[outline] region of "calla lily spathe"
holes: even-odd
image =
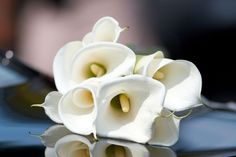
[[[58,109],[59,115],[64,125],[72,132],[84,135],[88,135],[92,133],[93,133],[96,138],[96,132],[95,123],[94,125],[97,115],[97,108],[98,104],[96,96],[97,94],[97,87],[92,85],[93,84],[82,84],[64,94],[60,101],[58,105]]]
[[[121,28],[119,25],[119,24],[114,18],[108,16],[104,17],[103,17],[97,21],[93,27],[92,31],[85,35],[82,41],[84,46],[92,43],[95,42],[104,41],[113,42],[117,42],[118,38],[119,38],[120,34],[125,28]]]
[[[58,113],[58,104],[62,96],[62,94],[56,91],[53,91],[49,93],[48,94],[45,99],[45,102],[41,104],[35,104],[31,106],[42,107],[43,107],[47,116],[53,121],[57,123],[62,123],[61,119]]]
[[[160,116],[156,117],[156,119],[153,126],[153,133],[152,137],[148,142],[149,144],[154,145],[170,146],[176,143],[179,137],[179,130],[180,118],[175,117],[170,111],[163,109]]]
[[[53,66],[53,72],[57,89],[62,93],[66,92],[73,87],[74,84],[72,83],[71,78],[71,66],[72,60],[73,60],[76,53],[78,53],[81,48],[85,47],[89,44],[105,41],[108,42],[116,42],[118,39],[120,34],[123,29],[121,29],[118,23],[114,18],[110,17],[103,17],[97,21],[93,27],[93,30],[84,37],[82,41],[73,41],[66,44],[59,50],[54,59]]]
[[[132,74],[134,69],[135,63],[135,54],[132,50],[125,46],[121,44],[108,42],[100,42],[93,44],[89,45],[78,51],[72,62],[71,69],[71,74],[72,74],[71,78],[74,83],[74,84],[78,84],[88,79],[92,78],[96,78],[102,81],[108,80],[113,78]]]
[[[164,100],[165,93],[165,89],[164,85],[159,82],[149,78],[139,75],[132,75],[129,76],[118,78],[103,83],[98,91],[99,104],[98,109],[98,115],[96,121],[97,130],[97,134],[104,137],[123,139],[129,140],[141,143],[145,143],[151,138],[152,132],[152,125],[156,118],[160,113],[162,109],[162,104]]]
[[[79,41],[74,41],[68,43],[59,50],[56,55],[54,59],[53,66],[53,71],[55,83],[58,90],[59,91],[62,93],[64,93],[71,89],[73,85],[72,86],[71,75],[71,63],[77,51],[82,48],[82,43]]]
[[[167,109],[174,111],[180,111],[184,110],[201,105],[201,98],[200,94],[201,94],[202,81],[200,72],[194,64],[188,61],[184,60],[173,60],[164,58],[160,55],[155,54],[141,58],[136,67],[135,70],[136,73],[151,77],[163,83],[166,87],[167,91],[165,100],[164,105]],[[152,57],[156,55],[158,57]]]

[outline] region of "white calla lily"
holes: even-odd
[[[177,142],[177,141],[179,137],[179,129],[180,119],[179,119],[171,114],[171,112],[167,110],[163,110],[161,114],[163,116],[158,116],[155,121],[154,125],[152,138],[150,139],[148,143],[152,145],[159,145],[166,146],[170,146]]]
[[[98,91],[98,100],[99,104],[98,109],[99,113],[97,117],[96,123],[97,131],[98,135],[105,137],[124,139],[141,143],[145,143],[151,138],[152,130],[152,125],[155,120],[156,116],[161,112],[165,94],[165,88],[163,84],[150,78],[139,75],[133,75],[114,79],[103,83]]]
[[[71,63],[73,59],[75,54],[83,47],[91,43],[99,42],[104,41],[111,42],[115,42],[119,39],[120,32],[125,29],[120,28],[119,24],[114,18],[110,17],[103,17],[96,22],[92,30],[92,31],[85,35],[85,36],[82,41],[83,42],[77,41],[69,42],[59,50],[57,54],[54,59],[53,68],[53,70],[55,81],[56,86],[59,91],[64,94],[65,93],[74,86],[73,82],[71,82]]]
[[[82,41],[84,46],[85,45],[95,42],[104,41],[111,42],[115,42],[118,40],[120,33],[125,29],[122,29],[119,25],[119,24],[114,18],[106,16],[107,17],[103,17],[97,21],[93,27],[92,31],[85,35]]]
[[[62,96],[62,94],[56,91],[53,91],[49,93],[48,94],[45,99],[45,102],[41,104],[35,104],[31,106],[34,107],[43,107],[47,116],[53,121],[57,123],[62,123],[61,119],[58,113],[58,104]]]
[[[149,157],[150,154],[149,153],[148,149],[143,145],[126,141],[125,142],[116,140],[106,139],[102,139],[97,142],[92,152],[92,153],[94,157]]]
[[[96,91],[96,87],[90,84],[81,84],[68,92],[62,97],[59,103],[58,109],[59,111],[59,115],[64,125],[72,132],[84,135],[88,135],[92,133],[96,136],[96,130],[95,125],[94,123],[97,116],[97,106]]]
[[[55,147],[55,151],[58,157],[80,157],[78,156],[85,157],[92,157],[91,152],[94,146],[87,138],[82,136],[71,134],[72,135],[68,135],[62,138],[56,143]]]
[[[59,50],[54,59],[53,66],[53,71],[55,83],[57,88],[60,92],[64,94],[65,93],[70,89],[72,88],[70,73],[71,63],[73,59],[75,54],[78,50],[82,48],[82,43],[79,41],[74,41],[68,43]]]
[[[135,55],[133,51],[127,47],[121,44],[115,43],[104,42],[100,42],[98,43],[89,45],[79,50],[74,58],[71,68],[72,74],[71,79],[73,80],[74,84],[78,84],[90,78],[97,78],[102,81],[108,79],[117,77],[125,75],[129,75],[133,73],[133,71],[135,63]]]
[[[151,77],[161,82],[166,86],[167,92],[164,104],[165,108],[175,111],[180,111],[184,110],[201,105],[201,98],[200,94],[201,94],[202,81],[200,72],[194,64],[188,61],[184,60],[174,60],[163,58],[153,58],[145,61],[141,59],[141,63],[136,64],[140,66],[142,62],[141,70],[135,72],[143,75]]]

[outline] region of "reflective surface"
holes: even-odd
[[[236,155],[236,113],[232,112],[210,110],[204,106],[195,110],[191,116],[181,121],[180,128],[180,137],[178,142],[173,146],[169,148],[163,147],[143,145],[126,141],[119,141],[108,139],[100,139],[97,142],[82,136],[72,134],[68,131],[65,132],[57,130],[55,134],[55,125],[44,113],[43,109],[29,107],[34,103],[42,103],[46,94],[50,91],[55,90],[53,81],[42,75],[23,65],[13,58],[9,60],[8,64],[0,64],[0,149],[0,156],[29,156],[43,157],[46,153],[53,157],[51,153],[56,151],[62,154],[64,151],[71,152],[71,156],[75,155],[84,156],[88,155],[93,156],[105,156],[109,157],[118,155],[123,156],[177,156],[183,157],[188,156],[231,156]],[[0,58],[0,63],[4,57],[4,54]],[[40,134],[44,134],[39,138]],[[61,125],[59,128],[63,128]]]

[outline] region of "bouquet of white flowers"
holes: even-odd
[[[121,28],[116,20],[111,17],[103,17],[96,22],[91,32],[85,35],[82,41],[73,41],[68,43],[59,50],[54,60],[53,68],[55,83],[58,90],[51,92],[47,95],[44,103],[31,106],[40,106],[44,108],[46,113],[51,119],[57,123],[62,123],[67,128],[74,133],[85,135],[93,134],[96,139],[98,136],[112,138],[124,139],[140,143],[145,143],[168,146],[172,145],[178,140],[179,128],[179,124],[182,117],[176,117],[175,112],[189,109],[201,105],[201,93],[202,81],[200,72],[193,63],[185,60],[174,60],[166,58],[162,52],[158,51],[150,55],[144,56],[135,55],[134,51],[122,44],[117,42],[120,35],[127,27]]]

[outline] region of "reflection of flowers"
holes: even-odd
[[[53,91],[47,95],[43,104],[32,106],[40,106],[44,108],[47,115],[54,121],[58,123],[63,123],[71,132],[86,135],[93,133],[95,137],[98,136],[123,139],[143,143],[155,144],[168,146],[174,144],[178,138],[180,118],[175,116],[174,112],[181,111],[201,105],[200,97],[201,87],[201,76],[194,64],[188,61],[180,60],[173,60],[165,58],[161,50],[155,53],[144,57],[138,56],[128,47],[117,42],[120,34],[123,30],[119,25],[117,21],[110,17],[104,17],[96,22],[91,32],[85,35],[82,41],[76,41],[68,43],[59,50],[54,60],[53,68],[55,81],[58,91]]]
[[[109,139],[102,139],[97,141],[90,136],[83,136],[70,133],[66,128],[61,125],[57,125],[52,127],[45,131],[41,138],[43,143],[46,147],[45,152],[45,157],[69,157],[67,156],[74,157],[78,156],[89,157],[145,157],[154,156],[158,155],[168,157],[176,157],[175,153],[169,148],[157,147],[152,147],[146,146],[139,144],[125,141],[120,141]]]

